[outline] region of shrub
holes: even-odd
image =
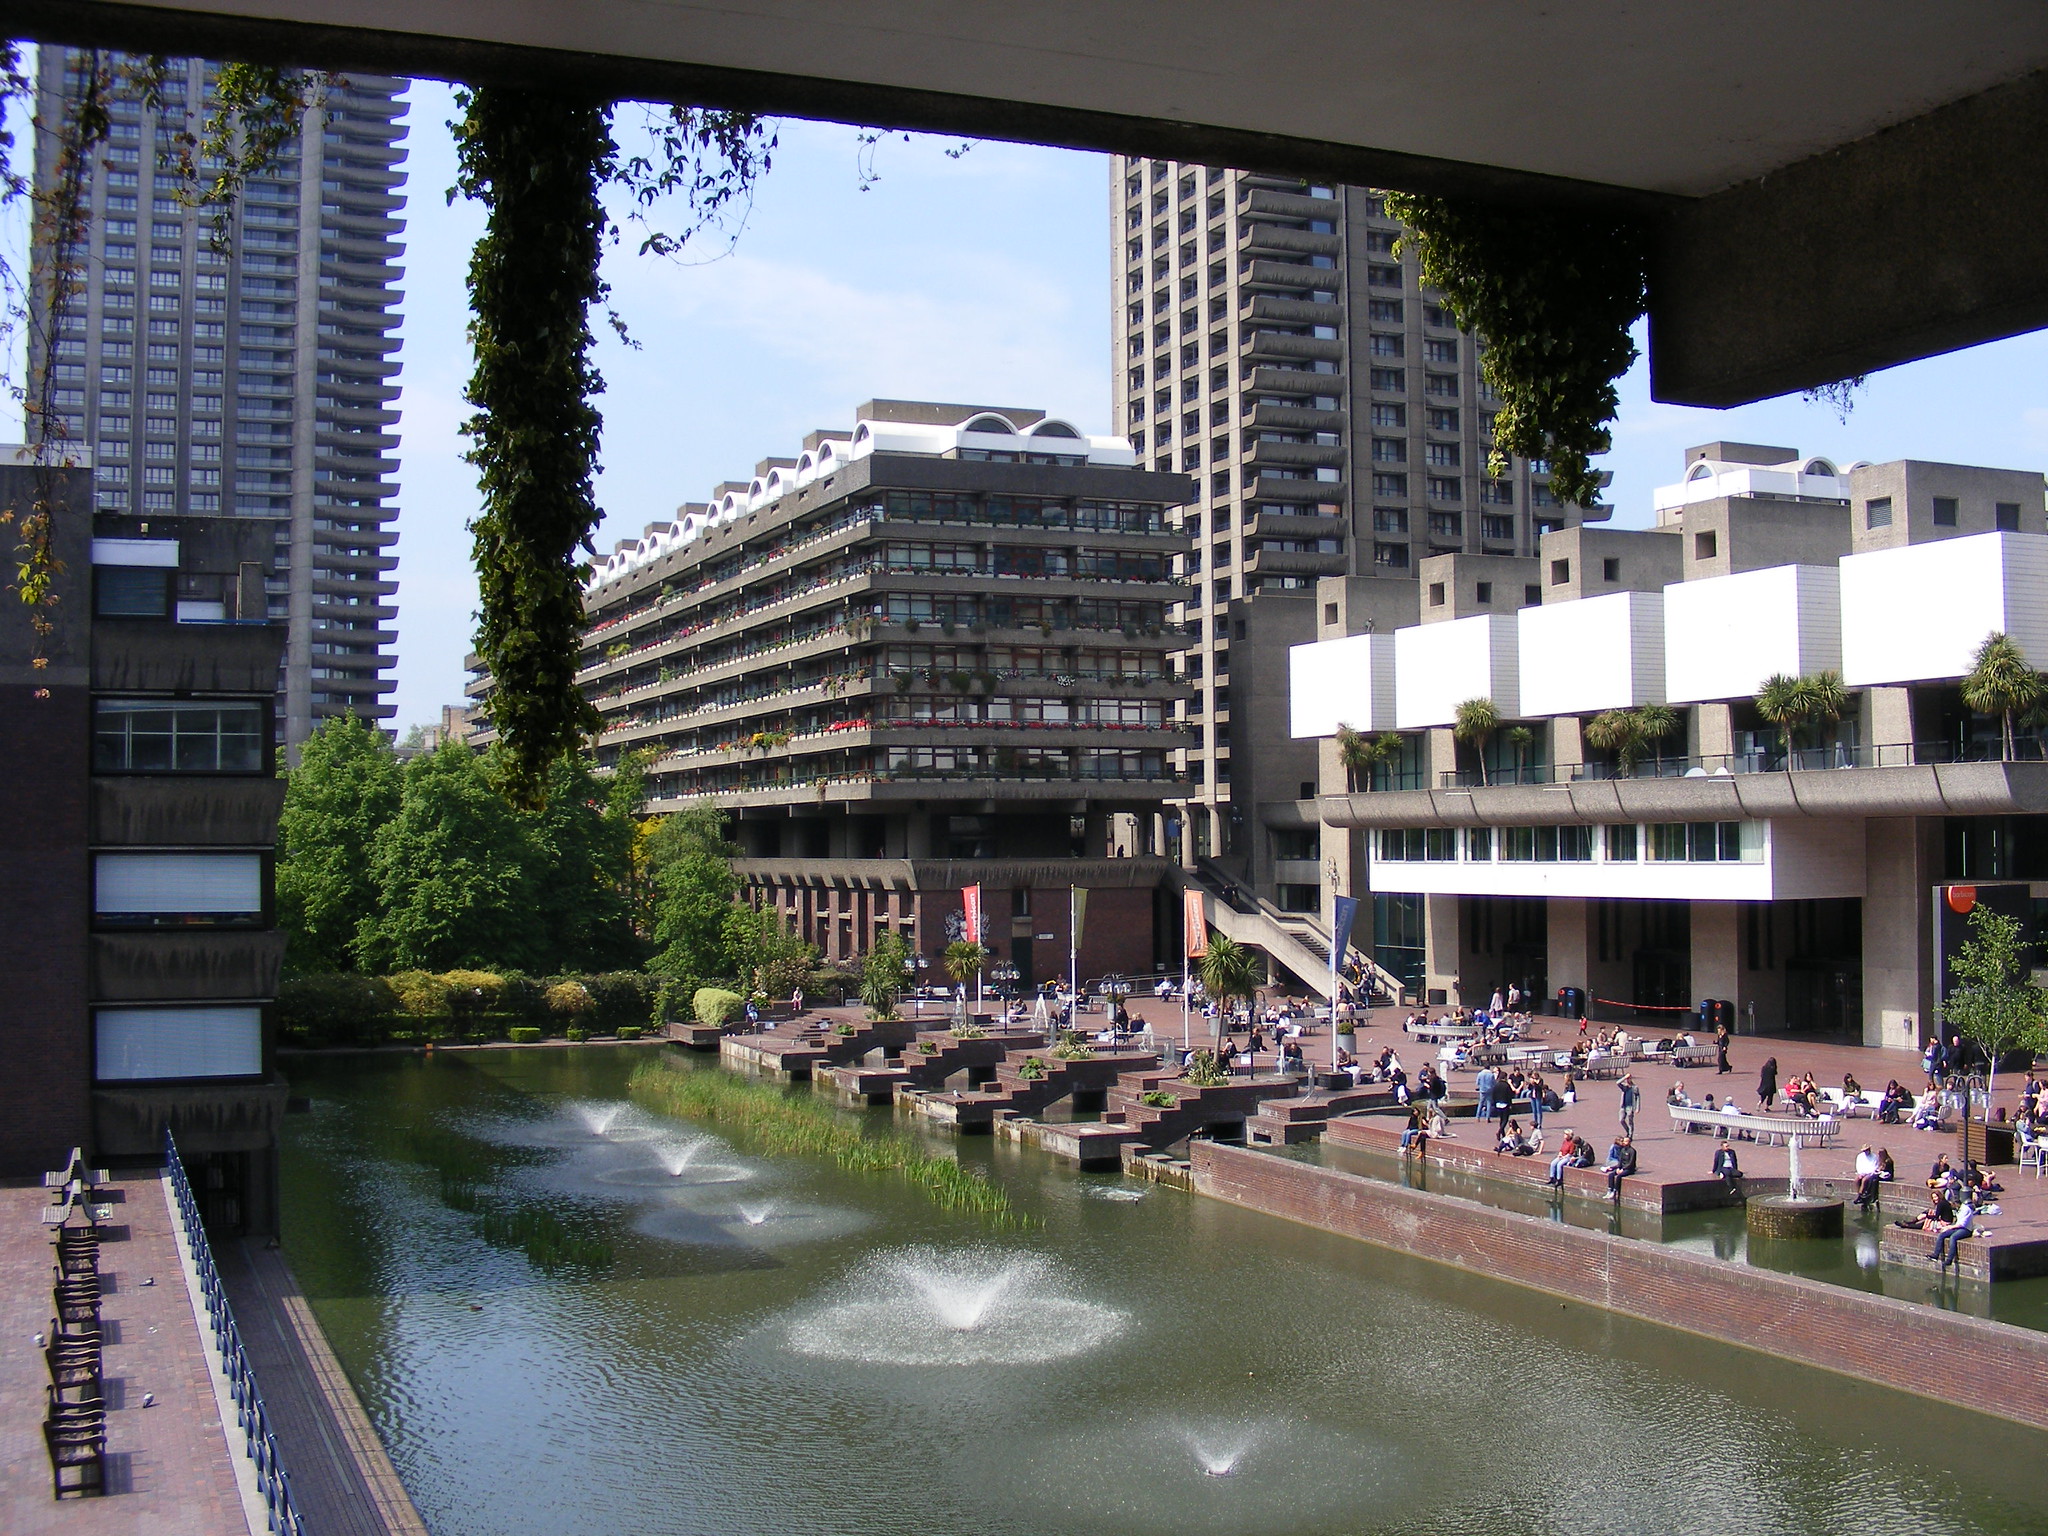
[[[539,1043],[542,1038],[542,1031],[536,1026],[514,1026],[509,1031],[509,1037],[512,1043],[523,1044]]]
[[[619,1025],[616,1030],[617,1038],[622,1041],[628,1041],[640,1039],[644,1032],[644,1027],[639,1025]]]
[[[382,978],[340,974],[291,977],[280,982],[275,1011],[280,1033],[292,1043],[311,1046],[371,1044],[382,1038],[398,1005],[396,996]]]
[[[950,1032],[955,1038],[964,1040],[986,1038],[989,1033],[986,1029],[977,1025],[964,1025],[953,1028]]]
[[[1151,1090],[1140,1094],[1140,1103],[1149,1107],[1162,1108],[1173,1108],[1179,1103],[1174,1095],[1164,1090]]]
[[[1019,1076],[1028,1081],[1042,1080],[1047,1076],[1048,1068],[1044,1060],[1035,1056],[1027,1056],[1019,1068]]]
[[[845,1022],[840,1022],[833,1026],[834,1034],[841,1036],[849,1036],[855,1033],[855,1025]]]
[[[447,989],[447,1005],[452,1015],[460,1020],[498,1011],[505,988],[505,979],[493,972],[473,970],[452,970],[442,974],[440,979]]]
[[[613,1030],[622,1025],[644,1025],[650,1022],[660,984],[657,979],[642,972],[610,972],[580,978],[595,1003],[589,1023],[601,1030]]]
[[[1211,1051],[1196,1051],[1185,1072],[1185,1080],[1193,1086],[1201,1087],[1218,1086],[1228,1082],[1228,1076]]]
[[[1050,1054],[1056,1059],[1074,1061],[1093,1059],[1094,1054],[1092,1048],[1085,1045],[1064,1042],[1052,1049]]]
[[[940,1048],[936,1042],[928,1040],[918,1040],[917,1049],[922,1053],[928,1055],[937,1055]]]
[[[419,1019],[447,1018],[450,1014],[450,988],[444,977],[423,971],[414,970],[395,973],[386,980],[400,1007],[406,1014]]]
[[[708,1027],[722,1027],[731,1016],[743,1006],[743,999],[737,993],[719,987],[701,987],[694,995],[692,1007],[698,1021]]]
[[[596,1005],[591,993],[580,981],[562,981],[548,987],[545,993],[545,1000],[548,1011],[557,1018],[575,1020],[592,1012]]]
[[[576,1026],[570,1026],[565,1031],[565,1038],[573,1043],[581,1043],[588,1040],[590,1036],[589,1030]]]

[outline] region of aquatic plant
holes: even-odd
[[[795,1097],[772,1085],[744,1080],[715,1069],[688,1069],[658,1061],[642,1063],[629,1078],[628,1095],[646,1107],[684,1119],[715,1125],[730,1139],[762,1154],[824,1157],[848,1172],[895,1175],[911,1185],[941,1209],[978,1215],[996,1227],[1017,1230],[1037,1225],[1034,1219],[1014,1210],[1004,1190],[954,1160],[927,1152],[912,1138],[892,1130],[874,1134],[830,1105],[808,1097]]]

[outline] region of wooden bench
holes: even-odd
[[[1730,1132],[1759,1142],[1784,1141],[1795,1135],[1807,1143],[1831,1143],[1840,1133],[1844,1122],[1838,1118],[1751,1114],[1730,1114],[1724,1111],[1669,1105],[1668,1112],[1674,1126],[1688,1132],[1698,1129],[1711,1129]]]

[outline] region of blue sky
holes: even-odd
[[[1106,169],[1101,156],[981,142],[954,159],[955,141],[890,137],[871,151],[876,178],[862,190],[861,149],[851,128],[791,122],[734,250],[714,245],[688,265],[619,252],[607,263],[617,306],[642,345],[629,351],[600,326],[599,364],[607,380],[600,503],[608,510],[599,548],[750,470],[759,458],[791,453],[809,429],[847,423],[857,402],[881,395],[1041,407],[1107,431],[1110,291]],[[449,89],[426,81],[412,88],[403,370],[398,725],[428,720],[460,696],[476,598],[464,525],[475,512],[474,474],[463,461],[465,266],[481,221],[475,206],[442,198],[453,181]],[[1720,437],[1780,444],[1842,460],[1911,457],[2012,467],[2048,467],[2048,336],[2035,334],[1897,368],[1870,380],[1847,419],[1792,397],[1719,413],[1652,403],[1641,362],[1625,379],[1610,468],[1617,526],[1647,524],[1651,489],[1676,479],[1684,447]]]

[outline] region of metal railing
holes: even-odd
[[[1520,784],[1566,784],[1574,782],[1713,777],[1799,771],[1824,771],[1861,768],[2042,761],[2048,754],[2040,740],[2020,739],[2008,757],[1998,743],[1962,742],[1950,740],[1758,750],[1736,753],[1641,758],[1627,768],[1612,762],[1534,764],[1485,770],[1465,769],[1440,771],[1439,787],[1499,787]]]
[[[180,1224],[193,1258],[203,1299],[248,1455],[254,1466],[257,1485],[265,1507],[269,1531],[275,1536],[305,1536],[305,1527],[294,1504],[286,1472],[220,1276],[210,1250],[197,1201],[169,1128],[165,1131],[165,1155]]]

